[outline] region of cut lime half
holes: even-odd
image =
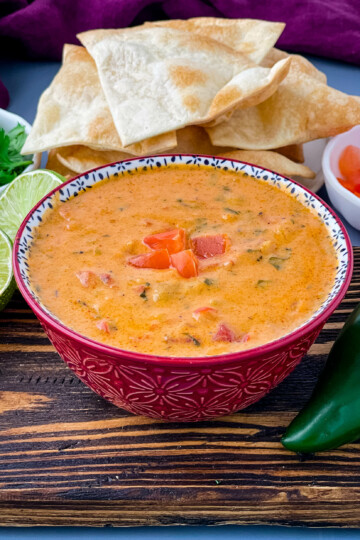
[[[61,184],[62,183],[68,180],[68,178],[66,178],[62,175],[59,173],[55,171],[51,171],[45,170],[45,172],[51,172],[51,174],[56,176],[57,178],[61,180]]]
[[[18,229],[24,218],[37,202],[66,179],[61,180],[59,176],[48,170],[36,170],[19,175],[6,189],[0,196],[0,229],[6,233],[13,242]]]
[[[5,308],[5,307],[11,298],[16,286],[15,280],[13,275],[12,266],[12,244],[10,240],[4,232],[0,230],[0,311]]]

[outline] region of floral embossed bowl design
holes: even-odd
[[[300,185],[273,172],[234,160],[229,160],[208,156],[167,155],[154,157],[138,158],[101,167],[81,175],[56,188],[33,208],[22,224],[15,239],[13,261],[15,277],[22,294],[40,321],[50,340],[62,358],[81,380],[93,390],[112,403],[133,413],[171,421],[197,421],[225,415],[246,407],[257,401],[283,380],[291,372],[311,346],[327,319],[341,301],[349,285],[352,272],[352,253],[349,239],[343,225],[332,211],[316,196]],[[244,173],[255,178],[261,179],[290,194],[320,217],[328,229],[338,258],[337,272],[334,284],[326,299],[318,310],[300,327],[281,338],[265,345],[241,352],[208,357],[190,358],[156,356],[127,351],[104,345],[87,338],[66,327],[42,305],[29,281],[27,259],[33,236],[32,230],[41,224],[41,216],[51,205],[55,192],[59,192],[61,203],[110,175],[123,176],[147,168],[169,166],[180,163],[186,165],[201,165]]]

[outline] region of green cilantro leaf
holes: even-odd
[[[23,172],[26,167],[32,163],[32,156],[22,156],[20,153],[27,137],[24,126],[19,124],[7,133],[6,133],[4,129],[0,129],[0,185],[4,185],[12,181],[17,176]]]

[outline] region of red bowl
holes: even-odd
[[[33,208],[21,225],[15,240],[13,254],[13,263],[15,278],[23,296],[40,321],[45,332],[61,357],[82,381],[98,394],[112,403],[133,413],[173,421],[198,421],[222,416],[244,408],[256,402],[282,381],[296,366],[315,340],[324,324],[342,299],[350,283],[352,272],[352,253],[350,241],[343,225],[331,209],[314,194],[291,180],[264,169],[249,164],[206,156],[170,156],[139,158],[102,167],[81,175],[56,188]],[[60,200],[65,201],[68,197],[85,189],[110,174],[124,175],[129,170],[155,166],[168,166],[179,162],[186,164],[200,163],[210,166],[244,172],[251,176],[262,179],[295,196],[319,216],[329,228],[338,257],[338,269],[335,284],[327,299],[317,313],[300,327],[280,339],[259,347],[241,352],[209,357],[184,358],[157,356],[127,351],[101,344],[85,337],[68,328],[47,311],[31,288],[27,273],[27,256],[32,238],[32,229],[39,225],[41,214],[49,207],[48,203],[56,192],[60,192]]]

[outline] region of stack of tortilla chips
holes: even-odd
[[[125,29],[88,31],[77,36],[84,47],[65,44],[62,66],[50,86],[41,96],[34,125],[23,149],[24,155],[49,150],[48,168],[70,177],[100,165],[137,156],[167,153],[206,154],[233,158],[252,163],[304,181],[310,186],[315,173],[303,164],[304,159],[302,146],[305,142],[334,135],[360,123],[360,99],[343,93],[327,86],[325,76],[303,57],[285,53],[273,47],[284,28],[284,24],[257,20],[237,19],[196,18],[188,20],[162,21]]]

